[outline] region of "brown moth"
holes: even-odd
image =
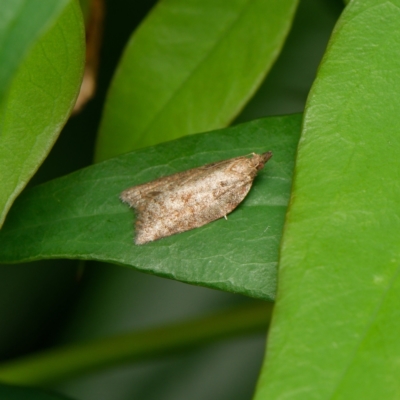
[[[137,216],[135,244],[142,244],[175,234],[199,227],[227,215],[239,205],[248,193],[258,172],[272,156],[272,151],[260,155],[253,153],[251,157],[242,156],[210,164],[157,179],[153,181],[126,189],[121,194],[120,199],[135,208]]]

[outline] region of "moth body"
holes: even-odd
[[[271,151],[261,155],[253,154],[251,158],[244,156],[222,161],[157,179],[151,182],[129,188],[121,193],[121,199],[135,209],[137,215],[135,244],[142,244],[181,232],[199,227],[227,215],[237,207],[247,194],[257,173],[272,156]]]

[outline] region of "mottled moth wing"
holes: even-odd
[[[134,207],[137,207],[131,203],[152,195],[155,192],[166,192],[178,186],[182,186],[193,179],[197,179],[203,170],[206,172],[211,168],[220,167],[237,159],[243,157],[237,157],[237,158],[211,163],[203,166],[176,173],[171,175],[159,178],[149,182],[129,188],[121,193],[121,199]]]
[[[132,207],[139,208],[142,203],[145,203],[152,198],[154,198],[160,193],[166,193],[176,191],[180,187],[185,185],[193,180],[197,180],[202,176],[202,172],[206,173],[213,168],[220,168],[225,164],[233,161],[236,159],[231,159],[212,163],[199,167],[176,173],[168,176],[162,177],[146,183],[129,188],[123,191],[120,196],[121,200],[127,203]]]
[[[253,154],[252,159],[244,156],[210,164],[158,179],[154,181],[127,189],[121,195],[121,199],[136,209],[137,216],[135,243],[141,244],[174,234],[198,227],[225,216],[233,210],[246,196],[258,171],[273,154],[269,152],[262,155]]]

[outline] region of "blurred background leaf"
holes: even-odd
[[[53,393],[32,388],[21,387],[9,385],[0,384],[0,398],[7,400],[66,400],[71,399],[54,393]]]
[[[291,25],[291,22],[298,0],[233,0],[166,0],[157,4],[132,36],[115,74],[105,105],[96,150],[96,160],[103,160],[138,148],[155,144],[189,134],[225,127],[238,113],[254,92],[279,54]]]
[[[235,307],[195,319],[148,329],[141,330],[91,341],[52,348],[25,357],[0,364],[0,378],[2,382],[29,385],[47,384],[62,381],[69,378],[99,371],[124,364],[141,362],[151,359],[161,359],[169,355],[190,351],[210,343],[214,344],[222,340],[229,340],[236,337],[253,335],[266,330],[269,323],[273,307],[272,303],[257,302],[246,306]]]
[[[0,68],[0,86],[3,91],[3,98],[0,104],[0,175],[2,187],[0,194],[0,227],[12,203],[33,175],[50,150],[69,115],[78,94],[82,75],[84,59],[83,26],[79,5],[76,1],[62,2],[57,8],[52,2],[47,5],[34,1],[5,5],[1,13],[11,18],[3,34],[4,47],[0,53],[0,65],[4,60],[5,67]],[[33,5],[40,11],[34,12]],[[5,78],[10,80],[1,85]],[[18,51],[14,54],[14,44]],[[4,87],[8,88],[5,95]],[[14,64],[18,62],[18,68]]]

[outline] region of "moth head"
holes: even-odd
[[[271,151],[269,151],[260,155],[253,153],[253,157],[252,160],[257,171],[261,170],[264,166],[266,163],[272,156],[273,155]]]

